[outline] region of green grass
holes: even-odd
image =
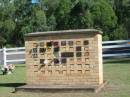
[[[16,70],[15,70],[14,74],[8,75],[0,75],[0,97],[130,97],[130,61],[126,61],[124,62],[117,62],[105,63],[104,66],[104,79],[107,80],[108,83],[104,89],[100,92],[96,94],[94,93],[83,92],[69,93],[32,93],[22,92],[12,93],[14,90],[14,86],[18,86],[24,84],[26,79],[25,74],[25,67],[20,65],[16,66]]]
[[[0,94],[3,93],[1,94],[10,93],[13,91],[14,91],[14,87],[19,85],[23,83],[25,83],[25,66],[21,65],[23,66],[20,65],[18,65],[17,64],[16,69],[13,74],[7,75],[2,75],[2,72],[0,72]]]

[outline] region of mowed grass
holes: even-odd
[[[35,93],[23,92],[11,93],[14,91],[14,87],[17,86],[19,86],[25,83],[26,79],[25,74],[25,66],[23,65],[17,65],[14,73],[10,75],[0,75],[0,97],[130,97],[130,61],[123,61],[125,62],[121,62],[105,63],[104,66],[104,78],[108,83],[102,91],[96,94],[96,93],[85,92],[81,92],[63,93]]]

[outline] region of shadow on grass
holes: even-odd
[[[17,87],[25,85],[25,83],[0,83],[0,87]]]
[[[130,63],[130,58],[128,59],[120,59],[108,60],[104,60],[103,64],[104,63],[116,63],[125,64],[123,63],[128,64]]]
[[[22,64],[18,65],[16,65],[14,66],[18,68],[21,67],[25,67],[25,65],[20,65]]]

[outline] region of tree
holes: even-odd
[[[14,46],[23,46],[24,44],[24,34],[39,31],[56,30],[73,29],[94,28],[99,29],[103,31],[103,39],[106,40],[128,39],[130,36],[130,0],[42,0],[38,3],[31,3],[31,0],[0,0],[0,39],[1,47],[9,45]]]
[[[92,7],[93,2],[87,2],[91,0],[80,0],[79,2],[75,4],[75,5],[71,10],[70,14],[70,18],[69,22],[70,28],[75,29],[87,28],[91,28],[93,25],[92,15],[90,11],[91,5]]]
[[[125,38],[121,37],[124,39],[128,39],[128,33],[130,38],[130,32],[129,34],[130,30],[130,27],[129,29],[130,23],[129,24],[130,20],[130,1],[128,0],[111,0],[113,3],[113,7],[117,17],[118,17],[118,25],[115,31],[117,31],[118,28],[120,30],[123,32],[122,33],[120,36],[124,35],[123,34],[126,35]],[[124,28],[121,30],[122,27]],[[126,32],[125,34],[123,33]]]
[[[3,46],[11,42],[9,42],[10,40],[10,36],[13,32],[13,30],[14,30],[16,25],[13,18],[15,9],[14,3],[9,0],[4,0],[0,2],[1,6],[0,4],[0,29],[1,33],[0,31],[1,39],[1,41]]]
[[[94,26],[100,28],[104,31],[107,32],[111,31],[111,29],[115,28],[117,24],[117,18],[114,12],[114,11],[110,5],[106,2],[102,0],[98,0],[100,1],[97,1],[91,9],[91,14],[92,12],[94,22]]]
[[[14,43],[18,46],[20,46],[24,44],[24,34],[32,32],[44,31],[47,30],[47,26],[46,21],[47,21],[46,19],[46,15],[40,4],[30,4],[32,3],[27,1],[29,0],[22,0],[24,1],[18,0],[16,0],[15,3],[16,8],[17,8],[15,12],[15,16],[16,24],[17,24],[13,34],[12,34],[11,38],[14,38],[15,36],[15,39],[12,39],[12,43]]]
[[[69,29],[68,23],[69,19],[69,14],[71,10],[71,0],[60,0],[59,5],[56,10],[54,16],[55,14],[57,24],[56,27],[57,30]]]
[[[120,26],[116,28],[116,29],[113,33],[113,35],[112,33],[110,38],[117,40],[121,40],[128,39],[128,34],[126,28],[125,29],[124,25],[120,25]]]
[[[55,16],[52,14],[49,18],[48,16],[47,22],[48,30],[55,30],[56,29],[56,25],[57,25]]]

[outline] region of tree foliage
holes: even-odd
[[[130,0],[42,0],[38,3],[31,3],[31,0],[0,0],[0,47],[9,45],[14,46],[23,46],[24,44],[24,34],[34,32],[45,31],[50,30],[54,30],[75,29],[82,29],[93,28],[102,30],[104,32],[103,36],[103,40],[109,40],[128,39],[130,36]]]

